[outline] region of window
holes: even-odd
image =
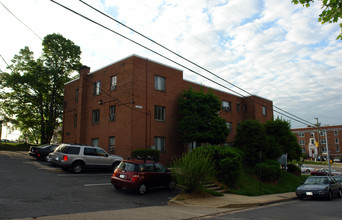
[[[314,132],[311,132],[310,135],[312,137],[314,137]]]
[[[232,132],[232,123],[230,122],[226,122],[226,125],[230,133]]]
[[[115,75],[116,76],[112,76],[111,79],[110,90],[112,91],[116,90],[117,82],[117,76]]]
[[[116,137],[113,136],[109,137],[109,142],[108,140],[109,144],[108,142],[109,147],[108,145],[108,151],[112,153],[116,152],[115,151],[115,138]]]
[[[322,147],[322,152],[327,152],[327,148],[326,147]]]
[[[165,137],[156,137],[158,136],[154,137],[154,146],[152,146],[152,149],[155,149],[161,151],[165,151]]]
[[[84,155],[91,156],[97,156],[96,148],[84,148]]]
[[[99,139],[98,138],[94,138],[92,139],[91,140],[91,145],[95,147],[99,147]]]
[[[299,137],[304,137],[304,132],[299,132]]]
[[[74,126],[76,129],[77,125],[77,114],[74,114]]]
[[[247,112],[247,104],[244,104],[243,107],[243,112]]]
[[[336,146],[336,152],[340,152],[340,147],[338,146]]]
[[[305,140],[301,139],[300,141],[299,139],[299,144],[301,145],[305,145]]]
[[[309,139],[311,140],[311,144],[315,144],[315,140],[312,138],[313,139]]]
[[[325,139],[321,139],[321,144],[326,144],[326,140]]]
[[[320,131],[320,136],[324,136],[324,131]]]
[[[78,102],[79,95],[79,91],[77,88],[75,91],[75,102]]]
[[[339,144],[339,139],[337,137],[335,140],[336,145],[337,144]]]
[[[226,101],[222,101],[222,110],[225,111],[230,112],[231,110],[231,102]]]
[[[161,121],[165,121],[165,107],[159,106],[155,106],[155,120]]]
[[[262,112],[263,116],[266,116],[267,114],[267,110],[266,106],[262,106]]]
[[[165,173],[167,170],[165,167],[160,164],[156,163],[155,162],[155,166],[156,172],[160,172]]]
[[[304,153],[306,153],[306,148],[302,148],[302,153],[306,154]]]
[[[95,124],[99,124],[100,120],[100,111],[98,108],[97,110],[93,110],[92,115],[92,123]]]
[[[236,106],[236,111],[239,112],[240,112],[240,103],[237,103]]]
[[[338,135],[338,131],[336,129],[334,132],[334,135]]]
[[[93,95],[99,95],[101,90],[101,81],[96,81],[94,84]]]
[[[115,121],[115,105],[111,106],[109,108],[109,121]]]
[[[160,76],[155,76],[155,90],[161,91],[165,91],[165,78]]]

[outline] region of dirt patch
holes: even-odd
[[[214,197],[214,196],[209,193],[205,192],[196,192],[188,193],[182,192],[184,193],[179,194],[176,199],[177,200],[181,200],[196,199],[200,199]]]

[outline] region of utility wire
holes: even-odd
[[[0,5],[1,3],[5,9],[13,16],[20,22],[25,26],[33,33],[41,40],[43,39],[38,35],[29,27],[16,16],[1,2],[0,1]]]
[[[165,56],[160,53],[149,48],[125,36],[101,24],[77,12],[53,0],[49,0],[60,6],[87,20],[111,32],[135,44],[151,52],[156,54],[161,57],[175,64],[180,66],[185,69],[186,69],[191,72],[198,75],[211,82],[237,94],[238,94],[244,98],[245,96],[225,86],[205,76],[175,61]],[[291,117],[273,109],[273,111],[277,112],[279,114],[305,125],[309,125],[308,124],[303,122],[306,120],[300,119],[301,121],[299,121],[297,116],[295,116],[296,118]],[[254,102],[258,104],[263,105],[262,104],[255,101],[256,100],[250,99]],[[309,124],[312,124],[312,123],[309,122]],[[251,96],[255,97],[254,95]],[[250,98],[248,97],[246,97],[246,98]]]
[[[10,70],[10,68],[8,64],[1,54],[0,55],[1,57],[5,64],[6,64],[7,68],[9,68]]]
[[[252,94],[244,89],[232,83],[221,77],[209,70],[186,58],[178,53],[177,53],[161,44],[148,37],[145,35],[126,25],[114,18],[104,13],[85,2],[82,0],[78,0],[87,6],[101,14],[106,17],[112,20],[128,29],[133,32],[141,36],[155,44],[168,51],[177,56],[203,70],[207,72],[225,82],[234,87],[235,87],[251,96],[255,97],[257,97]],[[311,122],[307,121],[280,108],[274,105],[273,106],[273,107],[301,120],[310,124],[312,124]],[[264,102],[264,100],[260,99],[262,102]]]

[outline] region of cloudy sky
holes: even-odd
[[[95,21],[116,32],[109,31],[71,12],[49,0],[0,0],[0,30],[1,34],[0,49],[0,71],[7,71],[6,62],[10,65],[12,57],[27,45],[34,52],[36,57],[41,55],[41,40],[48,34],[59,33],[81,47],[83,64],[89,66],[93,71],[131,55],[136,54],[184,70],[184,79],[199,83],[232,93],[246,96],[253,94],[272,100],[276,111],[274,115],[290,120],[293,128],[306,127],[307,122],[315,123],[317,117],[322,125],[342,125],[342,41],[336,39],[339,33],[339,24],[328,24],[322,25],[317,21],[320,10],[320,2],[308,8],[304,8],[300,5],[293,5],[290,0],[113,0],[83,0],[85,2],[153,40],[224,79],[220,79],[167,51],[90,8],[78,0],[55,0],[59,3]],[[118,35],[122,35],[169,58],[168,60]],[[171,59],[194,71],[211,79],[221,85],[215,84],[189,70],[170,61]],[[280,116],[278,112],[285,114]]]

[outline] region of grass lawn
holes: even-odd
[[[257,177],[249,175],[246,171],[243,171],[237,184],[235,189],[229,189],[228,192],[231,193],[250,196],[255,196],[269,194],[273,194],[289,192],[294,192],[299,185],[305,181],[309,177],[303,175],[299,177],[291,173],[284,171],[282,171],[281,175],[277,182],[272,183],[268,182],[260,182]]]

